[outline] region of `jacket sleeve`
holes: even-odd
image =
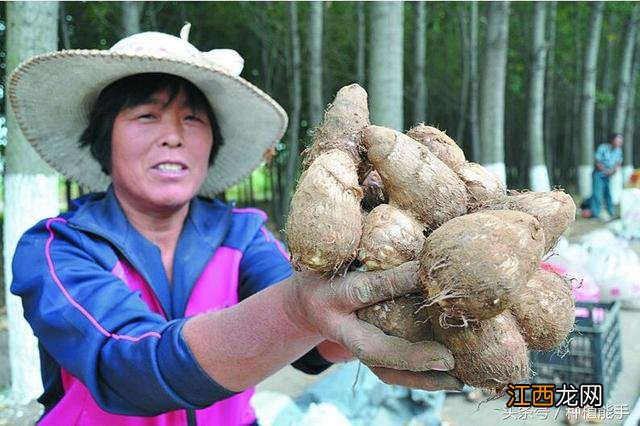
[[[262,225],[244,251],[240,265],[239,288],[239,298],[242,300],[262,290],[287,278],[291,275],[293,271],[289,259],[289,255],[283,245],[266,228],[266,226]]]
[[[137,292],[131,291],[124,282],[110,272],[114,266],[105,254],[96,250],[96,242],[72,228],[61,218],[54,218],[40,223],[23,235],[17,247],[13,262],[13,280],[10,291],[22,298],[25,316],[42,346],[56,361],[59,365],[84,383],[103,410],[118,414],[147,416],[182,408],[202,408],[234,394],[210,379],[200,368],[180,334],[185,320],[167,321],[160,315],[149,310]]]
[[[289,277],[293,273],[290,261],[290,256],[282,244],[263,225],[257,233],[245,251],[240,267],[240,283],[239,296],[241,300],[248,297],[269,286],[277,283]],[[307,374],[318,374],[330,367],[332,363],[324,359],[314,347],[306,354],[291,364],[295,368]]]

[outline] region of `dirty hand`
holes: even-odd
[[[344,276],[330,279],[309,271],[297,272],[292,279],[290,299],[290,314],[293,321],[305,328],[343,346],[372,370],[385,383],[431,390],[445,389],[450,390],[460,390],[462,385],[457,379],[444,372],[454,367],[454,358],[441,343],[429,341],[413,343],[397,337],[387,335],[376,327],[359,319],[356,314],[357,310],[389,299],[420,291],[417,276],[418,262],[408,262],[392,270],[371,272],[349,272]]]

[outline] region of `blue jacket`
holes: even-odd
[[[69,386],[64,377],[71,377],[81,382],[101,409],[115,414],[152,416],[178,409],[201,409],[235,394],[216,383],[201,370],[180,334],[193,299],[208,294],[196,288],[203,275],[233,277],[236,282],[219,281],[225,286],[230,285],[237,296],[223,304],[232,304],[288,277],[292,272],[286,253],[280,244],[265,228],[266,215],[257,209],[237,209],[216,200],[194,198],[176,249],[172,285],[166,277],[159,248],[142,236],[127,220],[111,188],[105,193],[90,194],[76,200],[72,210],[55,218],[41,221],[23,235],[17,247],[13,263],[13,280],[11,291],[22,298],[25,315],[39,341],[44,392],[39,400],[45,407],[45,416],[64,398]],[[314,374],[329,366],[312,350],[296,367]],[[137,275],[141,286],[135,287],[124,278],[123,269]]]

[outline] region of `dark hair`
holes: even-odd
[[[611,142],[616,138],[618,137],[623,138],[623,135],[621,133],[615,132],[611,132],[613,133],[609,133],[609,137],[608,141]]]
[[[177,76],[163,73],[142,73],[123,78],[112,83],[102,90],[90,114],[88,126],[79,138],[80,146],[89,146],[92,156],[98,161],[104,173],[110,174],[111,166],[111,141],[113,125],[117,115],[121,110],[137,106],[148,102],[153,95],[166,90],[169,94],[169,99],[167,103],[171,103],[180,92],[184,90],[187,106],[194,110],[205,112],[211,124],[214,142],[209,157],[209,166],[211,166],[223,141],[214,113],[206,97],[197,87],[187,80]]]

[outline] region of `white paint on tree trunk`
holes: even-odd
[[[483,166],[490,172],[500,179],[501,182],[506,185],[506,168],[504,163],[500,162],[501,163],[484,164]]]
[[[616,205],[620,203],[621,194],[623,189],[623,174],[619,171],[610,177],[610,188],[612,200],[614,205]]]
[[[9,334],[9,357],[11,369],[12,399],[19,403],[26,403],[40,395],[42,391],[37,343],[29,324],[24,320],[21,299],[9,293],[12,280],[12,261],[18,241],[24,232],[43,218],[56,216],[59,212],[58,176],[49,174],[6,174],[4,181],[4,254],[5,270],[4,274]]]
[[[582,199],[585,199],[591,196],[592,188],[592,179],[593,165],[578,165],[578,184],[579,194]]]
[[[547,169],[546,165],[535,165],[530,168],[529,173],[529,180],[531,187],[530,186],[531,191],[537,192],[541,192],[550,191],[550,183]]]
[[[623,178],[623,182],[624,184],[628,183],[634,171],[634,167],[631,165],[624,165],[621,170]]]

